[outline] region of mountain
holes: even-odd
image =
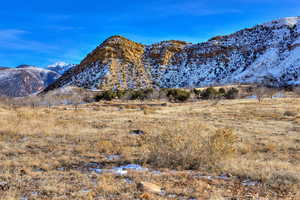
[[[17,97],[26,96],[41,91],[50,84],[60,77],[60,74],[56,73],[56,72],[40,68],[35,67],[28,65],[22,65],[15,68],[0,68],[0,96],[4,96]]]
[[[29,68],[39,68],[36,66],[24,64],[22,64],[16,67],[16,68],[20,69],[24,68],[22,69]]]
[[[47,69],[51,71],[54,71],[62,75],[63,74],[67,71],[77,65],[73,64],[68,64],[64,62],[57,62],[57,63],[50,65],[45,69]]]
[[[0,70],[1,70],[10,69],[7,67],[0,66]]]
[[[279,86],[300,84],[300,17],[290,17],[277,20],[245,29],[229,35],[215,37],[206,42],[196,44],[192,44],[177,40],[165,41],[151,45],[143,45],[132,41],[120,36],[114,36],[109,38],[88,55],[81,63],[67,72],[55,82],[45,89],[45,92],[58,88],[72,85],[91,89],[132,88],[145,88],[149,87],[170,88],[186,88],[213,85],[240,83],[258,83],[267,80],[274,85]]]

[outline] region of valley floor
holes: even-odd
[[[217,103],[210,101],[177,104],[160,102],[148,102],[149,106],[139,102],[124,103],[120,102],[105,102],[82,105],[78,107],[66,106],[48,108],[40,107],[35,108],[0,106],[0,200],[24,199],[165,199],[300,199],[300,98],[285,98],[283,99],[266,99],[260,103],[255,99],[233,100],[223,100]]]

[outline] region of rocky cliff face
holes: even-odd
[[[67,72],[53,84],[48,87],[45,91],[71,85],[92,89],[131,88],[145,88],[149,87],[172,88],[182,88],[197,87],[220,84],[247,83],[255,83],[264,81],[266,77],[276,86],[295,84],[300,84],[300,17],[291,17],[282,19],[256,26],[252,28],[242,30],[230,35],[224,36],[217,36],[206,42],[197,44],[192,44],[181,41],[165,41],[157,44],[149,45],[143,45],[129,40],[120,36],[114,36],[106,40],[91,53],[77,66]]]
[[[4,96],[17,97],[25,96],[42,91],[42,90],[61,76],[55,72],[35,67],[26,65],[22,65],[17,68],[0,68],[0,96]]]

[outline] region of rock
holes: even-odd
[[[9,190],[9,186],[7,182],[0,182],[0,191],[5,191]]]
[[[140,191],[145,192],[153,193],[157,194],[161,194],[162,192],[162,188],[159,186],[155,184],[148,182],[142,182],[137,185],[137,186]]]
[[[150,199],[151,197],[152,196],[148,193],[142,193],[144,194],[140,195],[140,198],[143,199]]]
[[[143,135],[146,133],[144,131],[140,130],[131,130],[129,133],[133,135]]]
[[[284,116],[290,117],[294,117],[297,116],[298,113],[293,111],[285,111],[284,114]]]

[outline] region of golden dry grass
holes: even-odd
[[[105,105],[96,103],[81,106],[76,110],[72,107],[37,108],[0,106],[0,199],[19,199],[24,196],[30,199],[183,199],[195,198],[206,199],[299,199],[300,169],[300,99],[267,99],[260,103],[255,100],[224,100],[211,107],[211,101],[205,101],[193,103],[171,104],[152,107],[148,105],[136,105],[117,102]],[[89,171],[88,163],[96,163],[107,169],[129,163],[138,163],[150,169],[162,171],[157,175],[150,171],[142,172],[131,172],[123,176],[111,173],[99,174]],[[146,194],[136,186],[143,181],[150,182],[161,186],[166,194]],[[199,174],[212,175],[227,174],[233,177],[228,180],[200,178]],[[244,186],[241,182],[247,179],[259,181],[257,186]],[[143,136],[128,134],[132,130],[141,130],[145,132]],[[121,155],[120,159],[110,160],[107,155]],[[6,183],[7,187],[1,189],[1,185]],[[294,112],[287,116],[286,112]]]

